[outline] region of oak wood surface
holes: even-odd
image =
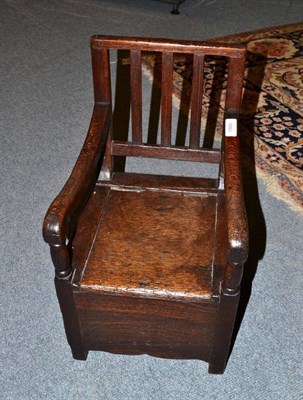
[[[130,83],[131,91],[131,99],[132,121],[132,142],[135,144],[142,144],[142,73],[141,56],[141,52],[136,50],[130,51],[131,63],[131,67],[130,71],[131,77],[130,76],[131,84]]]
[[[98,185],[136,190],[144,188],[145,189],[156,190],[160,191],[162,190],[184,192],[193,192],[197,193],[201,192],[214,193],[218,193],[218,183],[217,179],[209,178],[202,178],[174,176],[160,175],[119,172],[114,172],[111,181],[98,181],[97,184]]]
[[[78,286],[81,279],[83,270],[89,255],[102,214],[104,210],[109,192],[109,187],[98,187],[100,186],[94,188],[93,192],[82,213],[79,219],[72,243],[72,263],[75,273],[73,277],[73,284]]]
[[[162,87],[161,117],[161,145],[164,147],[170,147],[171,143],[171,136],[172,114],[172,94],[173,72],[173,53],[169,52],[163,52],[162,57],[162,82],[161,89]]]
[[[98,178],[100,158],[108,135],[111,117],[110,107],[106,106],[95,105],[88,133],[85,142],[70,176],[68,180],[59,194],[49,207],[44,220],[43,231],[44,238],[47,243],[58,245],[65,244],[66,240],[70,238],[73,233],[73,229],[77,222],[72,219],[77,219],[83,208]]]
[[[165,39],[95,36],[91,40],[92,63],[95,107],[85,142],[69,179],[48,210],[44,222],[43,232],[45,241],[50,244],[52,259],[55,267],[57,294],[64,320],[67,337],[75,358],[85,359],[89,350],[100,350],[126,354],[147,354],[175,358],[197,358],[210,362],[209,373],[224,373],[238,304],[243,267],[248,251],[248,230],[242,188],[238,130],[235,137],[223,137],[221,150],[200,148],[204,56],[224,56],[228,60],[225,118],[238,118],[241,99],[246,47],[211,43]],[[141,51],[159,52],[162,58],[161,121],[161,145],[142,142],[142,88]],[[193,55],[193,82],[191,96],[191,115],[189,147],[172,147],[172,71],[175,52]],[[220,163],[218,179],[175,177],[122,173],[114,172],[114,156],[152,157],[173,160]],[[121,142],[113,140],[112,100],[109,55],[111,49],[130,50],[130,81],[132,128],[132,140]],[[100,170],[101,181],[97,181]]]
[[[95,292],[75,292],[75,298],[85,347],[96,350],[100,350],[123,354],[148,354],[161,357],[182,359],[186,358],[210,360],[212,344],[214,337],[214,329],[218,308],[216,304],[201,304],[170,300],[143,298],[124,297],[105,294],[100,295]]]
[[[165,147],[154,145],[135,145],[129,142],[124,142],[112,141],[112,154],[116,155],[138,157],[144,157],[164,159],[179,160],[200,162],[219,163],[221,156],[221,152],[217,149],[190,149],[186,147]]]
[[[248,230],[246,214],[242,189],[242,181],[240,161],[239,142],[239,130],[236,137],[225,137],[224,144],[224,162],[227,212],[228,236],[229,246],[230,250],[229,255],[229,260],[233,263],[242,264],[246,261],[248,254]],[[226,118],[238,116],[240,109],[245,61],[243,56],[240,60],[232,59],[229,60],[227,85],[226,104]]]
[[[157,38],[148,38],[120,36],[109,36],[95,35],[91,37],[91,48],[98,50],[102,48],[111,49],[121,49],[147,51],[158,51],[162,52],[169,51],[176,53],[191,54],[196,53],[203,54],[224,56],[228,57],[241,58],[245,57],[246,48],[244,45],[238,44],[231,44],[225,45],[222,43],[194,41]]]
[[[108,196],[106,205],[85,270],[80,286],[83,288],[119,294],[158,297],[184,298],[196,300],[211,298],[212,292],[213,249],[216,207],[216,197],[207,195],[203,196],[185,196],[172,193],[162,193],[147,191],[129,191],[111,190]]]
[[[193,72],[192,88],[191,99],[191,109],[190,132],[190,148],[195,149],[199,148],[200,144],[201,130],[202,102],[204,90],[203,85],[204,63],[204,55],[196,54],[195,53],[193,61]]]

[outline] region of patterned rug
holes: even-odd
[[[298,212],[303,216],[303,23],[289,25],[222,37],[213,39],[213,41],[228,43],[244,43],[247,47],[247,62],[242,106],[240,118],[242,128],[244,163],[252,168],[256,166],[257,176],[263,179],[269,192],[278,198],[284,201],[294,210]],[[206,118],[209,104],[213,104],[215,111],[215,140],[219,138],[222,132],[223,109],[219,104],[224,104],[225,78],[225,64],[219,59],[214,62],[206,62],[204,73],[204,95],[203,99],[204,111],[202,117],[202,129],[206,129],[206,124],[210,125],[211,117]],[[185,57],[179,57],[174,60],[174,105],[188,111],[191,88],[192,68],[192,60]],[[160,62],[155,56],[145,56],[143,62],[145,73],[152,79],[157,80],[157,66]],[[244,156],[251,153],[247,147],[254,146],[254,161]],[[254,131],[254,141],[250,139]]]

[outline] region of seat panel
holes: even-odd
[[[149,296],[157,298],[175,298],[180,299],[189,297],[193,300],[210,299],[212,295],[212,285],[217,195],[213,194],[187,195],[172,192],[150,191],[142,189],[128,190],[119,190],[111,188],[106,203],[80,285],[81,289],[94,290],[116,294]]]

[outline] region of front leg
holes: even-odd
[[[55,273],[57,278],[60,279],[66,279],[71,274],[72,270],[70,259],[69,251],[67,246],[64,244],[59,245],[53,244],[51,244],[50,247],[51,256],[55,269]]]

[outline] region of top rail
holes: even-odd
[[[139,50],[144,51],[162,51],[178,53],[197,53],[217,56],[224,56],[234,58],[244,58],[246,49],[244,45],[238,44],[237,45],[211,42],[192,41],[167,39],[161,38],[146,38],[122,36],[111,36],[95,35],[91,37],[91,47],[94,49],[103,49],[101,48],[112,49]]]

